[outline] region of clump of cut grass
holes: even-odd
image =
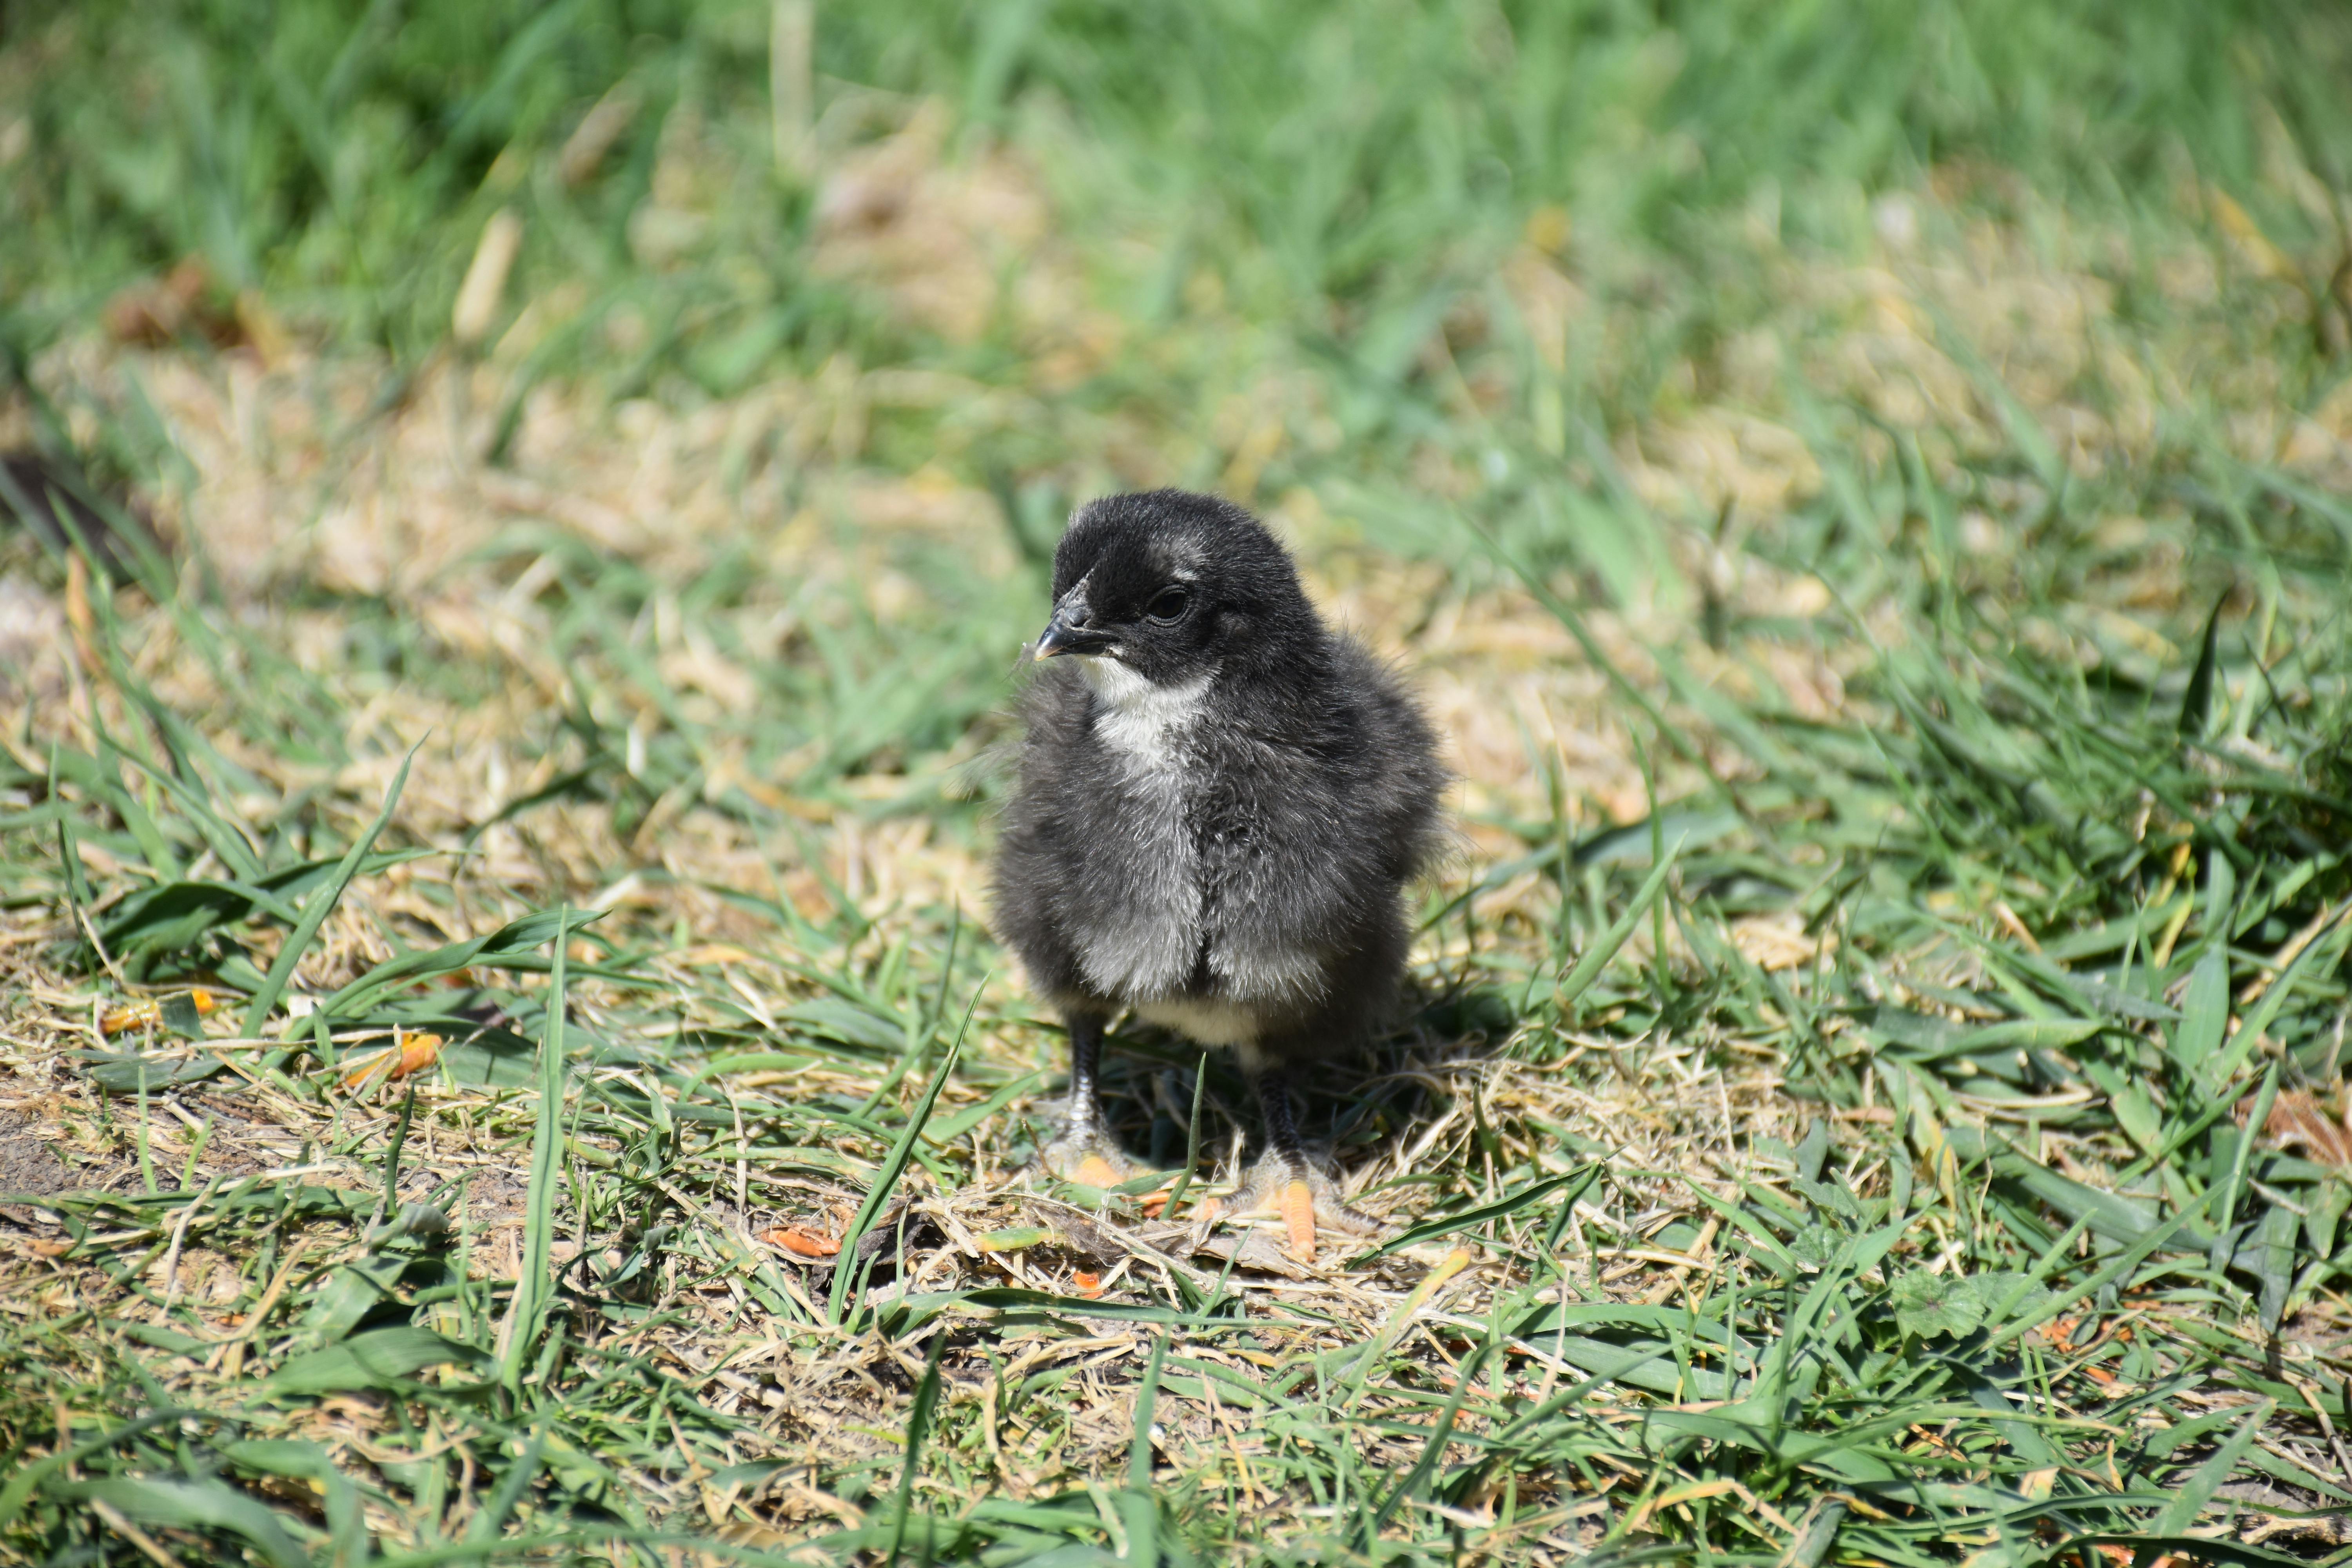
[[[178,5],[150,28],[84,6],[32,16],[0,48],[0,174],[15,199],[0,430],[113,525],[74,552],[0,538],[0,1552],[27,1561],[1567,1560],[1802,1563],[2345,1561],[2352,1156],[2343,1080],[2351,790],[2343,598],[2352,528],[2339,19],[2189,6],[2113,26],[2075,7],[1779,13],[1139,7],[822,13],[780,5],[391,13]],[[1111,484],[1212,485],[1269,511],[1339,615],[1413,667],[1462,770],[1465,857],[1425,897],[1408,1014],[1309,1121],[1387,1237],[1306,1268],[1265,1244],[1022,1173],[1062,1057],[983,928],[991,749],[1062,510]],[[1213,1191],[1248,1100],[1231,1065],[1139,1026],[1116,1037],[1108,1081],[1128,1146]]]

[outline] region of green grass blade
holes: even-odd
[[[912,1494],[940,1385],[940,1363],[949,1335],[943,1331],[934,1333],[908,1415],[888,1562],[894,1568],[899,1560],[911,1514]]]
[[[1666,847],[1663,862],[1655,867],[1616,921],[1594,940],[1562,979],[1557,991],[1561,1007],[1571,1007],[1620,951],[1663,891],[1685,843],[1679,838]]]
[[[1162,1211],[1164,1217],[1171,1222],[1177,1217],[1180,1205],[1188,1190],[1199,1163],[1202,1131],[1201,1117],[1205,1083],[1207,1054],[1202,1051],[1196,1065],[1194,1091],[1189,1118],[1186,1156]]]
[[[468,1524],[466,1542],[476,1545],[496,1542],[521,1498],[539,1473],[548,1426],[546,1420],[534,1424],[520,1453],[506,1467],[496,1486]]]
[[[1492,1352],[1498,1346],[1503,1336],[1493,1325],[1474,1352],[1463,1361],[1453,1390],[1412,1468],[1392,1486],[1369,1518],[1362,1536],[1365,1549],[1377,1541],[1400,1506],[1426,1484],[1441,1459],[1461,1410]]]
[[[829,1315],[833,1323],[842,1323],[851,1290],[858,1246],[880,1213],[912,1155],[916,1142],[959,1058],[980,994],[977,989],[956,1037],[918,1100],[906,1125],[877,1172],[866,1198],[842,1239],[834,1276]]]
[[[2178,722],[2178,735],[2183,742],[2192,742],[2201,739],[2207,731],[2212,709],[2218,663],[2218,640],[2221,616],[2230,596],[2225,594],[2218,600],[2208,616],[2200,642],[2200,653],[2185,691]]]
[[[509,1332],[499,1369],[499,1380],[511,1394],[520,1392],[522,1370],[531,1352],[554,1285],[549,1277],[556,1189],[561,1173],[562,1123],[567,1065],[564,1036],[569,910],[559,910],[553,936],[546,1027],[541,1053],[538,1104],[533,1131],[530,1173],[526,1193],[522,1268],[515,1284]]]
[[[1561,1202],[1572,1205],[1604,1167],[1597,1162],[1530,1183],[1502,1198],[1456,1215],[1441,1216],[1411,1227],[1381,1247],[1350,1260],[1348,1268],[1360,1268],[1385,1255],[1440,1237],[1469,1229],[1520,1212],[1566,1188],[1572,1188]]]
[[[246,1038],[257,1038],[309,945],[338,901],[358,868],[389,823],[404,788],[416,751],[413,748],[402,763],[377,817],[341,860],[326,883],[306,900],[299,923],[289,933],[259,987],[251,997],[240,1030]]]
[[[2149,1526],[2151,1534],[2179,1536],[2196,1521],[2202,1510],[2234,1474],[2240,1458],[2250,1448],[2274,1408],[2273,1401],[2263,1401],[2222,1444],[2178,1488],[2174,1499]]]
[[[14,1525],[30,1497],[40,1489],[48,1477],[98,1456],[153,1428],[186,1420],[192,1412],[174,1407],[143,1414],[84,1441],[45,1457],[18,1469],[0,1490],[0,1530]]]
[[[1153,1489],[1154,1447],[1153,1432],[1157,1400],[1168,1342],[1165,1334],[1153,1337],[1145,1369],[1137,1391],[1134,1406],[1134,1430],[1130,1444],[1125,1489],[1119,1499],[1119,1511],[1128,1539],[1127,1561],[1138,1568],[1156,1568],[1160,1555],[1158,1543],[1159,1501]]]
[[[173,1529],[216,1529],[242,1537],[270,1568],[309,1568],[310,1561],[267,1505],[218,1479],[194,1480],[160,1477],[113,1477],[59,1488],[61,1494],[109,1505],[134,1522]]]

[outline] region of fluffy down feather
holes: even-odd
[[[1447,783],[1428,724],[1394,674],[1353,639],[1328,629],[1303,593],[1288,554],[1253,517],[1213,498],[1164,491],[1095,501],[1076,515],[1055,556],[1055,620],[1094,653],[1043,662],[1024,695],[1018,789],[1003,820],[994,900],[997,931],[1021,956],[1035,986],[1067,1016],[1105,1017],[1127,1008],[1208,1045],[1237,1047],[1253,1072],[1326,1057],[1359,1043],[1391,999],[1410,938],[1401,893],[1442,842],[1440,799]],[[1149,612],[1181,603],[1173,620]]]

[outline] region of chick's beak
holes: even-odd
[[[1090,608],[1083,598],[1074,593],[1056,606],[1050,623],[1033,646],[1033,659],[1041,660],[1061,654],[1088,655],[1105,653],[1110,646],[1110,637],[1092,626]]]

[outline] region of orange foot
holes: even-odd
[[[1380,1223],[1349,1207],[1337,1185],[1318,1173],[1270,1156],[1255,1165],[1242,1188],[1224,1200],[1210,1199],[1201,1206],[1200,1223],[1204,1231],[1220,1218],[1235,1218],[1268,1211],[1277,1213],[1283,1220],[1291,1254],[1303,1261],[1312,1261],[1317,1254],[1318,1225],[1351,1236],[1377,1234]]]
[[[1071,1126],[1038,1153],[1038,1164],[1048,1173],[1064,1180],[1100,1188],[1111,1188],[1137,1174],[1138,1168],[1125,1155],[1107,1131],[1099,1127]]]

